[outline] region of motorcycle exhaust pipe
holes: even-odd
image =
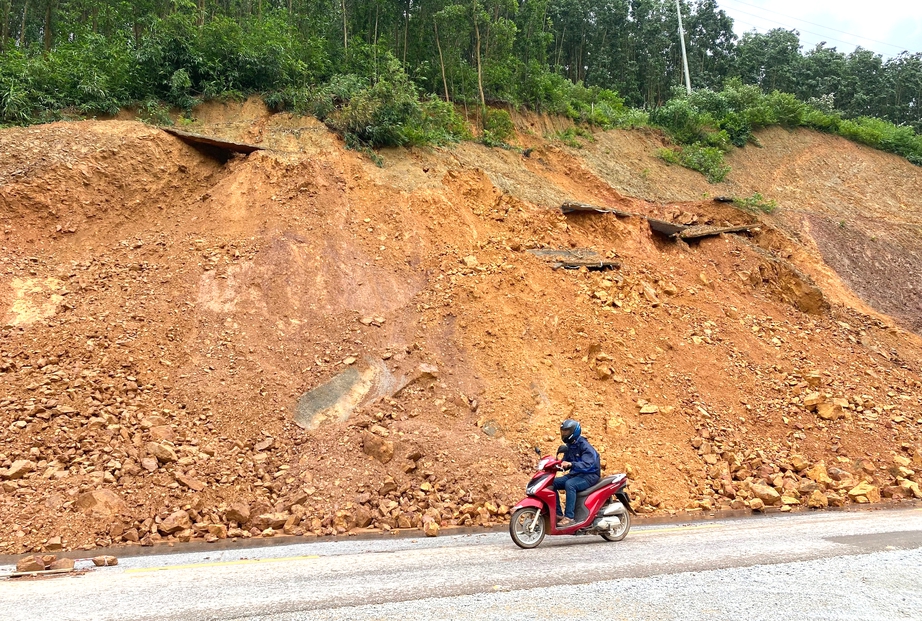
[[[602,513],[603,516],[613,516],[626,514],[627,510],[622,502],[618,501],[610,504],[603,508]]]

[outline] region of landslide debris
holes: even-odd
[[[487,525],[503,521],[533,468],[533,446],[554,450],[561,418],[578,417],[609,472],[626,471],[638,512],[815,507],[920,497],[922,406],[919,338],[857,301],[782,216],[754,216],[706,199],[654,202],[622,195],[617,178],[593,168],[610,134],[586,155],[522,132],[531,156],[464,143],[449,150],[388,152],[383,170],[341,147],[320,125],[278,114],[259,123],[260,141],[268,150],[222,163],[149,126],[128,122],[65,123],[0,132],[0,239],[0,523],[0,552],[19,553],[131,543],[347,533],[356,529],[420,529],[432,536],[452,525]],[[299,400],[367,359],[401,380],[355,397],[314,429],[294,422]],[[564,199],[604,205],[673,222],[706,226],[759,225],[750,236],[726,235],[688,243],[661,238],[641,218],[559,213]],[[584,248],[621,266],[609,271],[555,270],[528,250]],[[644,139],[629,153],[629,132],[615,132],[623,161],[643,161]],[[240,119],[221,125],[222,136],[251,141],[252,124]],[[655,168],[660,185],[688,171]]]

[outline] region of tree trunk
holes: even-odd
[[[445,101],[448,102],[450,101],[448,85],[447,84],[446,74],[444,61],[438,33],[437,20],[434,19],[435,34],[438,52],[439,53],[440,65],[445,95]]]
[[[25,45],[25,32],[29,1],[25,0],[23,8],[23,12],[21,25],[19,37],[19,47],[24,49]]]
[[[45,53],[51,50],[53,38],[52,31],[52,22],[53,6],[54,0],[46,0],[46,7],[43,30],[44,46]]]
[[[347,21],[347,17],[345,0],[341,0],[341,4],[343,17],[343,24],[344,46],[344,51],[348,54],[348,40]]]
[[[404,66],[406,65],[408,32],[408,27],[410,7],[410,0],[407,0],[406,5],[405,14],[404,35],[403,58],[403,62]]]
[[[481,57],[480,49],[481,45],[481,40],[475,2],[474,22],[476,45],[476,58],[478,81],[478,87],[482,111],[485,110],[485,98],[483,88]]]
[[[2,14],[2,24],[0,24],[0,53],[5,52],[7,40],[9,36],[9,21],[11,10],[11,0],[4,0]]]
[[[205,11],[205,0],[198,0],[198,11],[197,24],[200,28],[204,25]]]

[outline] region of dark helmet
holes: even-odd
[[[580,423],[572,419],[567,419],[560,424],[561,439],[568,445],[576,441],[581,436],[581,428]]]

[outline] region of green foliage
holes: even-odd
[[[680,154],[681,166],[700,172],[705,175],[710,183],[717,183],[723,181],[731,169],[724,161],[724,152],[721,148],[703,146],[699,144],[684,146]]]
[[[578,138],[582,138],[589,142],[594,142],[595,138],[590,131],[578,126],[571,126],[564,130],[556,132],[554,137],[568,146],[572,148],[581,149],[583,145]]]
[[[510,115],[506,110],[498,109],[486,109],[483,114],[482,124],[483,132],[481,137],[481,141],[488,146],[503,146],[507,144],[508,140],[514,136],[515,132],[515,128]]]
[[[756,192],[752,196],[742,199],[734,198],[733,202],[736,207],[750,212],[759,211],[765,213],[773,213],[777,207],[776,201],[772,199],[765,199],[760,193]]]
[[[681,158],[678,150],[670,148],[661,148],[656,151],[655,155],[667,163],[675,165],[681,165]]]

